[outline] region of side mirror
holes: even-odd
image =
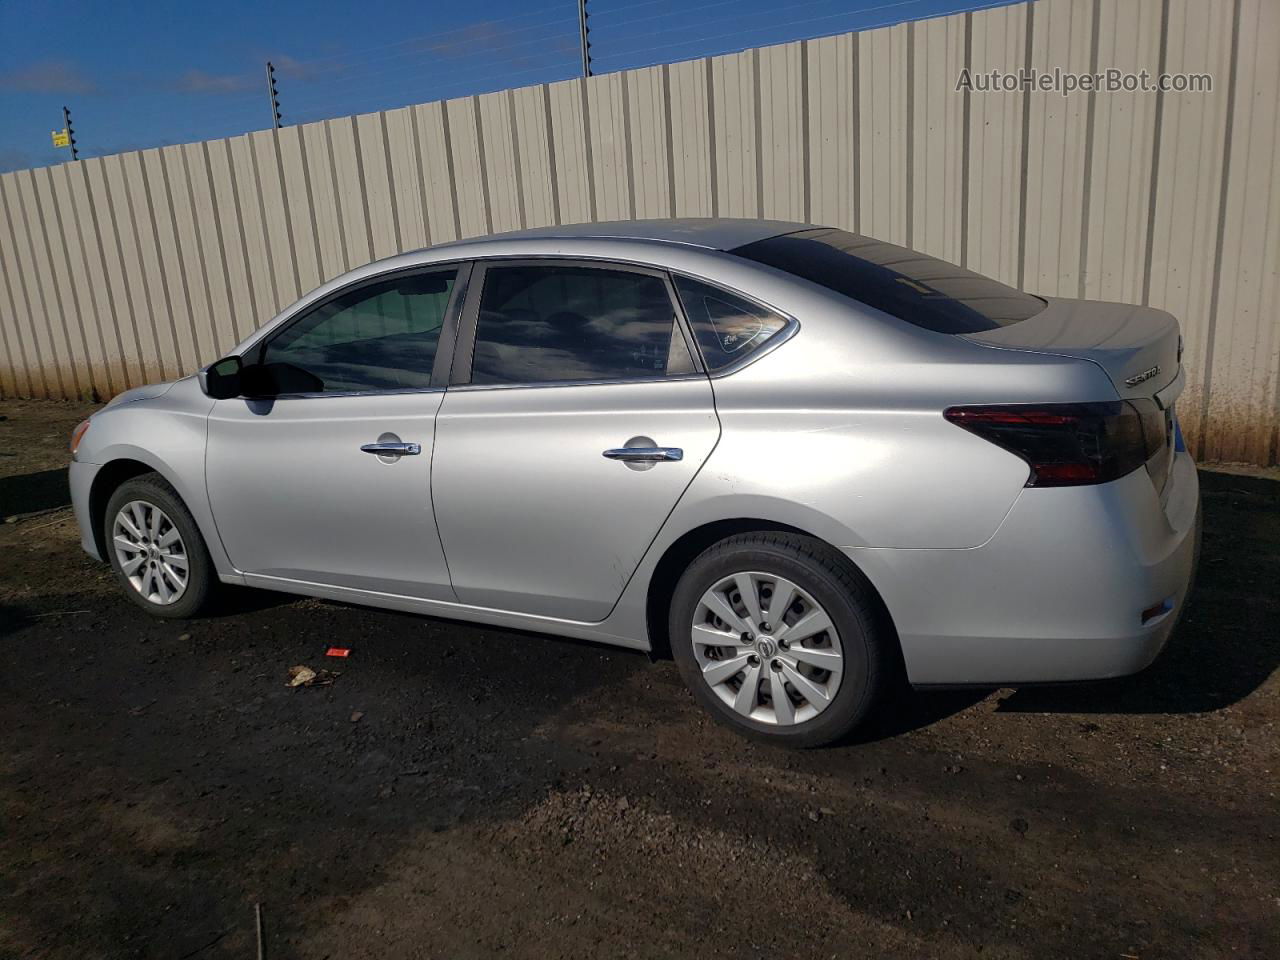
[[[214,362],[200,372],[199,379],[203,392],[212,399],[229,399],[242,395],[242,362],[240,356],[229,356]]]

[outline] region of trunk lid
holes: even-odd
[[[1115,303],[1047,298],[1046,308],[1028,319],[1003,327],[965,335],[967,339],[990,346],[1079,358],[1096,363],[1108,374],[1122,399],[1154,398],[1177,379],[1180,372],[1180,338],[1177,320],[1170,314],[1154,308]]]
[[[1177,429],[1172,407],[1185,382],[1180,364],[1182,345],[1177,319],[1166,312],[1153,308],[1118,303],[1046,298],[1047,308],[1029,318],[1000,328],[964,335],[966,339],[992,347],[1071,357],[1093,362],[1105,371],[1122,400],[1133,402],[1143,417],[1149,456],[1146,464],[1157,490],[1164,494],[1168,473],[1175,450]]]

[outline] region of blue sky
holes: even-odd
[[[470,3],[431,3],[391,0],[356,3],[327,0],[219,0],[216,4],[74,0],[0,0],[0,171],[64,161],[70,152],[51,147],[50,131],[61,127],[61,106],[70,106],[82,157],[237,134],[270,126],[263,65],[270,59],[277,65],[283,117],[288,124],[572,77],[580,73],[576,0],[476,0]],[[589,0],[594,69],[601,73],[943,14],[992,4],[992,0],[806,0],[785,4],[760,0]]]

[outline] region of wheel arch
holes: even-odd
[[[864,584],[876,604],[892,644],[894,657],[901,657],[901,650],[892,616],[880,593],[862,570],[843,552],[823,538],[807,530],[785,523],[760,518],[740,517],[707,522],[684,533],[670,544],[657,562],[649,579],[645,606],[646,626],[650,647],[650,656],[656,659],[672,659],[667,614],[679,578],[697,556],[714,544],[729,537],[741,534],[773,531],[801,535],[817,541],[830,550],[833,556],[850,569]]]
[[[139,460],[128,458],[119,458],[104,464],[93,477],[89,495],[89,510],[94,541],[100,556],[107,558],[107,549],[105,528],[105,516],[107,504],[114,493],[122,484],[138,476],[157,471],[150,465]]]
[[[196,490],[194,495],[181,480],[180,473],[148,451],[129,445],[112,450],[94,476],[89,490],[88,505],[94,542],[101,557],[106,558],[105,521],[106,507],[113,493],[123,484],[136,477],[154,472],[170,486],[191,514],[210,554],[216,570],[221,571],[229,566],[204,502],[200,498],[204,490]]]

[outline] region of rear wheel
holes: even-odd
[[[673,598],[669,626],[673,654],[682,675],[697,700],[721,722],[755,738],[792,746],[817,746],[839,738],[858,724],[872,707],[883,674],[885,633],[870,587],[843,558],[821,542],[801,535],[763,533],[734,536],[713,546],[696,558],[680,579]]]
[[[120,486],[109,499],[104,517],[105,539],[109,560],[129,599],[156,616],[179,619],[193,617],[206,603],[215,585],[215,575],[204,541],[190,513],[176,492],[162,477],[153,473],[133,478]]]

